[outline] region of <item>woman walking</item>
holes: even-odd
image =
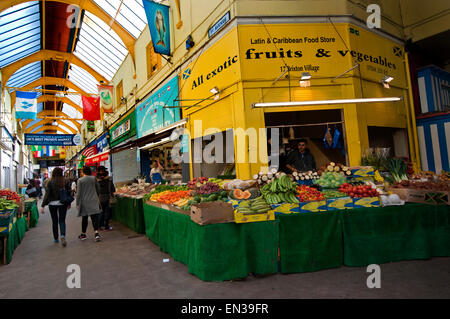
[[[80,178],[77,183],[77,190],[76,203],[79,214],[82,218],[82,232],[79,237],[80,240],[87,240],[86,232],[88,225],[88,218],[90,215],[93,226],[95,233],[95,240],[96,242],[100,241],[99,228],[99,218],[101,211],[100,206],[99,195],[99,185],[95,177],[90,175],[93,173],[89,167],[83,167],[82,173],[83,177]]]
[[[64,190],[70,195],[70,183],[66,181],[63,175],[63,170],[60,168],[55,168],[52,173],[52,176],[46,186],[44,199],[41,205],[41,213],[44,214],[44,207],[48,205],[50,212],[52,220],[52,225],[54,240],[55,243],[59,243],[58,224],[61,235],[61,241],[63,246],[66,247],[67,243],[65,239],[66,233],[66,226],[65,222],[67,211],[72,206],[69,204],[60,202],[61,190]]]

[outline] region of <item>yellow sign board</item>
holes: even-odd
[[[240,66],[238,53],[237,36],[237,30],[235,29],[224,36],[201,54],[198,58],[190,62],[188,66],[181,71],[181,100],[196,99],[201,99],[214,98],[214,94],[210,91],[215,87],[220,91],[228,87],[240,79]],[[180,104],[183,106],[194,104],[199,101],[184,101]]]
[[[398,55],[398,51],[404,51],[399,45],[385,38],[364,30],[357,30],[352,24],[342,23],[334,25],[329,24],[291,24],[239,26],[239,41],[243,80],[258,80],[262,79],[273,80],[288,70],[291,78],[299,80],[303,72],[309,72],[313,78],[333,78],[349,70],[358,62],[361,66],[361,76],[376,80],[381,80],[380,74],[390,75],[404,81],[403,57]],[[359,71],[356,67],[354,74],[359,75]],[[354,73],[348,72],[349,77]]]

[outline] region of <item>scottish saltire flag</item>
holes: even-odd
[[[16,118],[19,119],[28,119],[37,120],[37,92],[26,92],[16,91],[16,104],[15,102]]]

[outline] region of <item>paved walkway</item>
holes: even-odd
[[[170,256],[160,251],[158,247],[146,238],[119,224],[113,223],[114,231],[102,233],[103,238],[102,242],[94,243],[91,223],[88,232],[88,240],[82,242],[77,238],[81,229],[81,220],[73,207],[67,216],[67,231],[68,245],[65,249],[59,244],[53,244],[51,232],[51,221],[47,208],[45,216],[41,215],[38,226],[30,230],[14,253],[12,262],[8,265],[0,266],[0,299],[9,298],[195,298],[322,298],[450,298],[450,258],[435,258],[424,261],[399,262],[381,265],[381,289],[368,289],[366,285],[367,274],[365,268],[346,267],[310,273],[284,275],[280,274],[257,278],[250,276],[245,281],[222,282],[204,282],[189,273],[186,266],[173,260]],[[78,264],[81,268],[81,289],[69,289],[66,285],[67,274],[66,267],[70,264]],[[164,258],[170,258],[170,263],[163,263]]]

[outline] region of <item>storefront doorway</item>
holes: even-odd
[[[286,163],[287,157],[293,150],[297,149],[298,142],[303,138],[307,140],[307,146],[315,159],[317,168],[332,162],[348,165],[348,158],[346,150],[346,145],[345,130],[342,110],[337,109],[331,110],[305,111],[287,112],[265,113],[265,125],[267,129],[268,142],[271,142],[271,132],[270,128],[279,128],[280,162],[280,170],[287,172]],[[330,133],[331,137],[326,145],[324,140],[327,133],[327,129]],[[268,147],[269,153],[269,157],[271,152],[269,143]]]

